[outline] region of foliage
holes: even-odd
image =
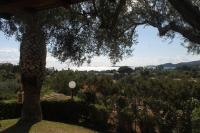
[[[70,60],[77,64],[81,64],[86,60],[90,60],[95,55],[108,55],[113,62],[114,63],[120,60],[125,55],[130,55],[131,51],[132,51],[131,46],[137,42],[136,26],[145,25],[149,25],[158,29],[159,35],[171,38],[174,38],[176,32],[177,33],[181,34],[186,42],[190,41],[189,50],[195,51],[199,49],[198,47],[200,42],[198,22],[199,20],[189,14],[193,12],[199,16],[199,0],[184,0],[184,2],[168,0],[139,0],[135,1],[129,0],[96,0],[94,1],[88,1],[71,6],[70,10],[66,10],[62,8],[51,9],[39,12],[36,16],[39,18],[38,24],[42,29],[45,34],[46,42],[50,44],[49,49],[53,55],[62,61]],[[9,36],[14,34],[20,42],[26,30],[29,16],[14,16],[7,20],[3,19],[0,19],[0,30]],[[184,7],[185,2],[189,9],[179,10],[179,8]],[[196,21],[196,25],[190,21]]]
[[[18,78],[19,67],[11,64],[1,64],[0,67],[0,100],[11,99],[15,98],[16,93],[20,86],[18,82],[19,79]]]
[[[14,80],[6,80],[8,81],[0,82],[0,100],[5,99],[13,99],[11,98],[15,97],[17,91],[19,87],[19,84]]]
[[[87,72],[71,72],[77,75],[77,79],[76,80],[80,85],[76,94],[78,96],[84,101],[89,104],[99,104],[103,106],[110,112],[116,107],[119,113],[119,118],[123,118],[123,116],[127,116],[130,120],[123,123],[121,119],[119,122],[120,130],[124,129],[126,124],[130,125],[133,122],[137,120],[140,124],[144,126],[142,130],[154,130],[153,127],[158,128],[162,132],[169,132],[175,130],[186,132],[190,132],[192,130],[189,128],[192,124],[191,117],[192,113],[195,108],[195,104],[200,98],[199,81],[199,77],[195,75],[192,69],[181,69],[168,71],[157,69],[159,70],[152,70],[143,69],[139,70],[135,70],[131,75],[122,75],[118,76],[118,79],[114,80],[113,79],[115,75],[106,75],[105,73],[93,72],[85,73]],[[197,69],[196,74],[200,71]],[[64,70],[63,73],[68,74]],[[92,94],[90,98],[88,94]],[[131,129],[125,129],[128,131]]]
[[[192,129],[198,132],[199,114],[200,88],[200,80],[199,76],[200,70],[186,69],[168,70],[168,71],[160,69],[151,70],[145,69],[138,69],[127,75],[120,74],[113,71],[113,73],[109,72],[97,72],[93,71],[89,72],[65,70],[59,71],[52,71],[46,76],[46,80],[43,86],[44,90],[44,94],[51,92],[63,93],[67,95],[72,95],[68,87],[68,82],[73,79],[78,84],[74,91],[74,96],[78,98],[78,101],[64,103],[56,102],[52,103],[46,102],[42,102],[44,112],[44,116],[46,119],[53,120],[71,122],[77,123],[81,121],[81,123],[90,122],[94,124],[93,126],[104,124],[104,128],[108,127],[117,128],[112,131],[123,130],[129,132],[135,130],[130,126],[134,123],[141,128],[143,132],[152,131],[156,129],[162,132],[180,131],[189,133]],[[116,125],[111,125],[107,123],[108,119],[116,119]],[[113,111],[116,111],[115,118],[112,118]],[[2,93],[6,93],[7,88]],[[59,115],[52,115],[59,113],[56,112],[60,112]],[[4,116],[9,116],[9,114],[5,114]],[[9,106],[11,109],[12,105]]]
[[[136,36],[134,29],[135,27],[130,26],[125,23],[130,23],[130,20],[126,19],[122,19],[124,13],[128,13],[127,7],[123,6],[118,9],[118,3],[115,3],[107,1],[95,1],[95,3],[87,2],[78,4],[71,6],[70,10],[66,10],[63,8],[59,8],[42,11],[36,14],[38,22],[37,22],[39,27],[42,27],[43,32],[45,33],[45,37],[46,43],[50,44],[49,49],[53,55],[62,61],[70,60],[76,64],[82,64],[84,60],[89,60],[95,55],[108,55],[113,62],[119,61],[123,56],[123,55],[130,54],[131,50],[131,46],[136,43],[134,36]],[[10,20],[0,19],[0,30],[9,36],[14,35],[18,39],[16,40],[22,41],[22,38],[26,31],[27,27],[27,23],[31,18],[28,16],[22,16],[12,16]],[[106,20],[111,17],[114,19],[111,21]],[[99,11],[97,16],[96,11]],[[120,12],[123,11],[123,14]],[[117,24],[114,23],[117,22]]]

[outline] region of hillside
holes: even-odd
[[[196,61],[186,62],[176,63],[178,64],[167,63],[159,65],[159,66],[166,67],[181,67],[185,66],[190,67],[199,67],[200,65],[200,60]]]

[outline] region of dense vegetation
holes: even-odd
[[[84,102],[87,106],[91,105],[105,110],[109,115],[107,122],[113,132],[124,130],[122,132],[130,132],[136,130],[143,132],[154,132],[169,133],[174,131],[184,133],[196,133],[200,132],[200,77],[200,69],[197,68],[193,69],[183,68],[185,67],[172,70],[163,70],[162,68],[154,69],[150,69],[140,68],[130,71],[130,69],[127,71],[121,68],[122,71],[113,71],[95,72],[97,71],[84,72],[67,70],[57,71],[53,69],[48,69],[46,75],[46,79],[43,86],[42,93],[44,95],[53,92],[62,93],[66,95],[71,95],[72,90],[68,86],[68,82],[72,80],[76,81],[77,86],[73,91],[75,96],[79,101]],[[8,65],[7,63],[6,67],[0,67],[0,91],[0,99],[3,100],[15,99],[17,90],[19,89],[17,82],[17,75],[18,70],[16,66]],[[98,119],[98,115],[96,117],[92,119]]]
[[[19,67],[17,66],[15,66],[11,64],[1,64],[0,67],[0,100],[9,100],[15,98],[15,95],[17,91],[19,88],[19,82],[18,84],[19,76]]]

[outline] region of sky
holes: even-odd
[[[116,66],[132,66],[132,67],[152,65],[157,65],[167,63],[175,63],[192,61],[196,60],[200,60],[200,55],[193,55],[192,53],[188,53],[186,48],[181,45],[182,39],[180,35],[177,35],[175,39],[172,40],[174,41],[164,39],[164,38],[159,38],[157,29],[151,27],[147,27],[141,26],[137,28],[138,38],[138,44],[133,46],[133,51],[132,56],[128,57],[124,57],[124,59],[116,64]],[[50,53],[48,53],[47,58],[47,67],[53,67],[59,70],[64,69],[69,69],[67,68],[82,70],[95,70],[114,69],[110,66],[112,66],[111,62],[109,61],[109,57],[104,57],[102,56],[98,57],[94,57],[91,63],[92,64],[84,64],[80,67],[72,66],[70,62],[61,63],[56,58],[52,57]],[[9,63],[18,64],[19,60],[19,42],[16,41],[14,37],[10,38],[6,37],[1,31],[0,34],[0,63]]]

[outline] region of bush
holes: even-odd
[[[80,99],[89,105],[90,104],[96,104],[94,103],[98,100],[97,99],[95,92],[91,90],[90,90],[86,92],[83,92],[79,91],[78,96]]]
[[[129,74],[133,72],[133,69],[127,66],[123,66],[119,68],[118,71],[120,73],[125,73]]]
[[[0,119],[9,119],[18,118],[20,116],[21,112],[20,109],[21,111],[21,105],[14,103],[16,102],[3,103],[5,102],[0,102]]]
[[[15,94],[18,88],[19,88],[19,84],[15,81],[17,80],[6,80],[8,81],[4,81],[0,82],[0,100],[10,99],[14,98],[16,94]]]

